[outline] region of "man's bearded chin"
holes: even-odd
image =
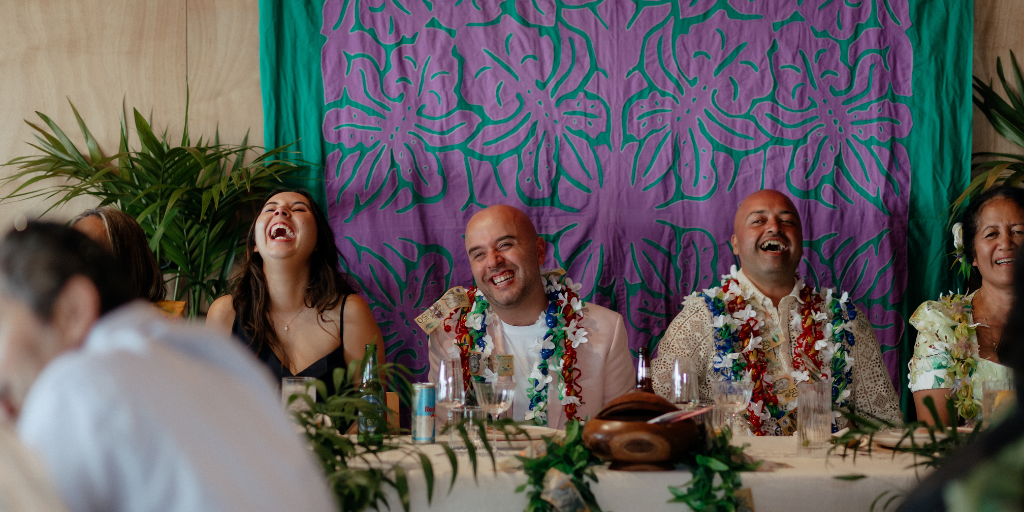
[[[522,305],[525,300],[527,290],[524,288],[512,295],[506,300],[499,300],[486,289],[481,289],[481,290],[489,304],[498,306],[504,309],[514,309]]]

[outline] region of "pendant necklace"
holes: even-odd
[[[301,313],[305,311],[306,307],[302,307],[299,311],[292,319],[292,320],[287,323],[284,327],[285,332],[286,331],[290,330],[289,329],[290,324],[294,322]]]

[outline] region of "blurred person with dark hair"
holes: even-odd
[[[1012,415],[986,430],[977,440],[961,449],[930,475],[911,493],[900,507],[900,511],[987,510],[1024,510],[1024,406],[1024,395],[1018,390],[1015,410]],[[1014,382],[1024,382],[1024,340],[1020,339],[1024,331],[1024,272],[1016,272],[1012,282],[1012,306],[1006,320],[998,345],[998,360],[1011,370]],[[1018,248],[1013,257],[1024,258],[1024,248]],[[936,402],[940,410],[943,404]]]
[[[146,233],[134,218],[113,206],[108,205],[84,211],[70,221],[69,225],[82,233],[112,253],[118,265],[128,270],[128,287],[134,297],[150,301],[173,316],[181,316],[184,312],[185,302],[164,300],[166,295],[162,272],[154,255],[150,248]]]
[[[913,356],[909,364],[909,388],[913,392],[918,418],[931,424],[934,420],[922,400],[932,396],[942,423],[950,423],[945,405],[947,398],[953,399],[958,418],[952,422],[977,420],[981,411],[982,381],[1007,379],[1011,372],[1003,365],[997,349],[1013,299],[1015,256],[1018,247],[1024,243],[1024,190],[1014,187],[996,187],[974,198],[962,216],[961,228],[954,229],[954,244],[965,268],[976,268],[981,278],[981,286],[975,291],[964,295],[951,293],[920,305],[911,317],[910,322],[918,331]]]
[[[329,394],[333,394],[333,370],[363,358],[366,344],[376,343],[377,361],[384,363],[384,345],[380,330],[366,302],[347,281],[347,276],[338,270],[340,256],[331,227],[306,190],[278,189],[269,194],[247,237],[246,257],[236,277],[232,293],[217,299],[209,308],[207,326],[235,335],[245,342],[261,361],[280,379],[294,376],[313,377],[325,382]]]
[[[199,328],[172,323],[146,303],[128,304],[134,297],[121,266],[103,248],[78,231],[56,224],[30,222],[24,231],[11,231],[0,245],[0,406],[17,421],[18,434],[26,446],[36,451],[68,508],[74,511],[217,510],[334,510],[324,479],[284,412],[268,374],[239,346],[226,337]]]

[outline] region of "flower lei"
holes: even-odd
[[[975,419],[981,411],[981,403],[974,398],[972,377],[977,368],[979,355],[977,343],[971,341],[975,339],[977,323],[972,323],[973,315],[971,299],[964,295],[950,293],[940,297],[940,302],[948,307],[952,314],[952,320],[958,325],[953,329],[957,342],[950,344],[949,355],[953,363],[950,369],[955,379],[951,390],[954,403],[957,412],[960,417],[967,420]]]
[[[767,372],[767,357],[762,345],[761,329],[764,324],[763,313],[752,308],[748,301],[752,292],[743,290],[736,277],[736,269],[733,265],[730,275],[722,276],[723,286],[706,290],[700,294],[714,317],[713,327],[715,348],[713,371],[722,380],[751,380],[754,385],[747,416],[755,435],[776,435],[768,420],[782,418],[788,412],[797,408],[794,400],[782,405],[773,391],[773,378]],[[845,292],[838,300],[829,288],[824,298],[815,290],[802,284],[801,280],[800,285],[798,314],[793,316],[791,324],[793,331],[800,333],[792,344],[794,370],[791,375],[794,383],[810,380],[812,370],[822,379],[832,379],[833,417],[832,430],[836,431],[837,409],[848,407],[854,359],[850,354],[850,347],[855,344],[850,324],[856,317],[856,310]],[[830,320],[825,308],[832,314]]]
[[[529,408],[525,418],[541,426],[547,426],[548,384],[553,380],[552,372],[558,377],[557,387],[558,397],[568,420],[576,419],[578,406],[582,404],[582,390],[577,381],[583,373],[576,366],[578,346],[588,341],[586,331],[580,324],[583,318],[582,310],[585,305],[577,293],[579,286],[557,271],[541,273],[549,305],[544,314],[547,331],[542,339],[532,348],[539,352],[538,362],[531,371],[527,393]],[[471,376],[469,372],[468,359],[469,351],[480,351],[485,359],[489,357],[494,347],[493,339],[486,333],[489,317],[493,314],[485,297],[477,288],[473,287],[466,291],[470,304],[468,308],[458,310],[464,313],[457,323],[455,345],[459,348],[462,359],[463,377],[467,390],[473,377],[477,380],[492,380],[497,377],[487,368],[484,376]],[[556,373],[551,371],[552,357],[555,364]],[[445,326],[446,332],[451,329],[446,322]]]

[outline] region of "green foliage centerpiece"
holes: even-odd
[[[127,124],[123,112],[120,123],[120,140],[118,152],[109,156],[103,152],[72,103],[72,108],[87,150],[80,151],[60,127],[46,115],[36,112],[46,127],[25,121],[34,131],[35,143],[29,143],[39,154],[14,159],[4,165],[16,167],[16,171],[0,180],[0,185],[20,184],[0,201],[28,200],[42,198],[54,202],[47,211],[80,196],[94,196],[103,205],[113,204],[136,219],[146,232],[161,268],[174,282],[173,299],[187,301],[189,315],[198,315],[203,298],[208,302],[228,291],[229,272],[236,257],[243,248],[251,208],[264,194],[299,167],[282,159],[286,152],[287,145],[259,154],[261,148],[247,144],[248,136],[238,145],[221,144],[217,134],[211,142],[200,137],[194,144],[188,130],[187,105],[184,131],[180,143],[175,145],[168,141],[166,132],[158,136],[138,110],[134,110],[135,131],[140,143],[140,149],[131,149]],[[250,164],[244,161],[254,155]]]

